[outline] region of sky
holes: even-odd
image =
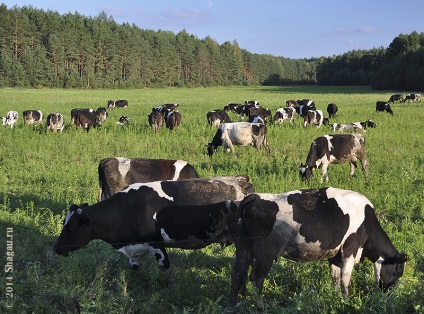
[[[200,39],[209,36],[220,44],[236,40],[239,47],[252,53],[265,54],[295,59],[339,55],[352,50],[369,49],[382,47],[387,48],[394,38],[401,34],[409,34],[413,31],[424,32],[424,0],[290,0],[171,0],[104,0],[100,1],[84,0],[61,1],[55,0],[38,0],[29,1],[23,0],[7,1],[1,0],[8,8],[30,6],[38,9],[56,11],[62,14],[77,12],[87,17],[94,17],[103,12],[120,24],[124,23],[135,24],[141,29],[164,30],[176,33],[184,30]]]

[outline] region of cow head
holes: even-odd
[[[300,174],[302,181],[307,181],[309,182],[312,176],[312,171],[316,168],[301,164],[298,168],[300,172]]]
[[[389,103],[387,103],[386,102],[385,107],[386,112],[391,114],[392,116],[393,114],[393,112]]]
[[[67,256],[70,251],[74,251],[84,246],[89,243],[92,239],[92,235],[93,231],[91,226],[90,221],[87,215],[83,210],[83,208],[88,206],[88,204],[76,205],[74,204],[70,206],[68,211],[63,224],[64,224],[62,231],[52,249],[58,254],[65,256]]]
[[[113,109],[115,108],[115,102],[113,100],[109,100],[107,105],[108,109],[112,110]]]
[[[396,285],[399,280],[399,278],[403,275],[405,262],[409,260],[408,255],[404,254],[398,254],[395,256],[382,259],[382,258],[377,261],[374,265],[375,269],[375,278],[380,288],[384,290],[388,290],[391,287]]]
[[[208,143],[206,146],[207,148],[207,152],[210,157],[212,157],[213,154],[215,149],[214,148],[213,144],[212,143]]]

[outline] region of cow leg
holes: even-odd
[[[254,269],[252,269],[252,272],[251,277],[254,278],[256,290],[257,290],[257,307],[260,311],[264,309],[264,304],[263,300],[261,296],[262,294],[264,281],[266,277],[269,273],[273,264],[274,259],[268,258],[268,260],[265,256],[265,258],[261,258],[261,260],[256,260]]]
[[[341,291],[344,297],[347,298],[348,296],[348,288],[350,281],[354,265],[355,265],[355,258],[352,254],[350,257],[344,259],[342,268],[341,269]]]
[[[356,161],[350,161],[350,170],[351,168],[350,173],[351,178],[353,176],[355,171],[357,167]]]
[[[329,181],[328,174],[328,169],[329,163],[325,162],[323,162],[322,167],[322,176],[320,182],[322,183],[325,178],[326,183],[327,182]]]
[[[339,254],[332,258],[329,258],[328,260],[330,268],[330,272],[332,280],[336,288],[338,289],[340,288],[341,276],[341,262],[339,258],[341,257],[340,252]]]
[[[368,179],[369,170],[369,166],[368,161],[364,158],[362,159],[360,159],[362,165],[363,171],[364,169],[366,179]]]
[[[237,246],[236,255],[236,260],[233,267],[231,275],[231,290],[230,305],[234,307],[237,303],[238,295],[241,289],[242,289],[245,294],[248,270],[249,266],[252,262],[253,258],[252,250],[250,246],[243,246]]]

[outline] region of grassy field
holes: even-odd
[[[302,264],[279,258],[264,285],[265,313],[424,313],[424,169],[423,140],[424,103],[393,104],[394,116],[375,112],[376,100],[388,100],[392,92],[376,92],[364,87],[225,87],[219,88],[122,90],[54,90],[0,89],[0,116],[11,110],[19,111],[20,119],[16,128],[0,127],[0,263],[3,269],[0,276],[0,313],[229,313],[230,275],[234,256],[234,246],[223,249],[216,244],[199,251],[168,250],[176,280],[176,286],[168,286],[167,276],[159,271],[153,258],[145,258],[139,271],[130,270],[127,258],[102,241],[95,241],[65,258],[52,252],[52,245],[61,230],[64,214],[72,203],[96,203],[98,192],[97,165],[102,158],[114,156],[183,159],[191,163],[202,177],[247,173],[257,192],[277,193],[304,188],[330,186],[361,192],[373,202],[380,222],[398,250],[409,254],[411,259],[398,286],[386,293],[379,291],[374,282],[372,263],[368,261],[356,266],[351,283],[349,300],[345,300],[333,286],[326,261]],[[304,129],[299,118],[292,124],[268,125],[268,136],[271,152],[269,156],[263,151],[257,151],[252,147],[236,147],[238,159],[220,149],[211,159],[206,155],[206,146],[216,131],[207,125],[206,111],[223,108],[226,103],[241,103],[248,99],[257,100],[274,113],[277,108],[284,107],[287,99],[311,98],[324,113],[328,103],[333,102],[339,106],[339,116],[331,122],[347,123],[372,119],[379,127],[364,132],[371,175],[367,183],[361,168],[349,179],[349,165],[329,165],[329,184],[319,182],[321,171],[316,172],[310,184],[300,181],[297,165],[305,161],[312,139],[332,132],[328,127]],[[109,99],[129,99],[129,108],[109,111],[109,118],[102,127],[86,133],[69,125],[71,108],[103,108]],[[183,122],[180,128],[171,132],[165,128],[155,135],[147,124],[147,116],[153,107],[165,103],[179,103]],[[61,112],[65,117],[66,127],[63,133],[45,133],[45,126],[23,126],[22,110],[39,109],[47,116],[51,112]],[[239,307],[241,313],[254,312],[254,287],[249,283],[247,298],[242,298]],[[116,124],[121,115],[130,116],[131,124],[124,129]],[[13,262],[8,263],[6,252],[14,252]]]

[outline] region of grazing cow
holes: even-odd
[[[64,116],[62,114],[58,113],[50,113],[47,117],[46,121],[47,127],[46,126],[46,131],[52,131],[56,132],[58,131],[62,132],[65,126],[64,120]]]
[[[170,129],[171,130],[177,129],[180,126],[181,122],[181,114],[177,111],[171,111],[167,113],[165,119],[166,127]]]
[[[261,106],[258,101],[247,100],[242,106],[234,108],[236,112],[243,120],[245,116],[249,116],[249,112],[250,108],[261,108]]]
[[[10,125],[10,128],[13,128],[14,124],[17,123],[18,119],[18,112],[16,111],[8,111],[5,117],[1,117],[2,121],[2,125]]]
[[[296,100],[287,100],[286,103],[286,107],[296,107],[298,104]]]
[[[164,116],[161,112],[157,111],[152,111],[148,116],[148,120],[149,124],[155,132],[159,131],[165,122],[165,120]]]
[[[41,123],[43,122],[43,114],[41,111],[37,110],[25,110],[23,113],[24,123],[29,125]]]
[[[247,146],[251,145],[259,150],[263,145],[269,153],[269,146],[267,142],[267,128],[265,124],[259,123],[237,122],[232,123],[221,124],[212,140],[207,146],[207,151],[209,156],[212,157],[213,153],[219,146],[223,146],[223,148],[234,153],[235,157],[238,157],[234,149],[234,145]]]
[[[253,116],[249,116],[249,118],[248,122],[253,123],[260,123],[265,124],[266,122],[263,118],[258,115],[251,115]]]
[[[241,106],[243,105],[235,103],[231,103],[224,106],[224,111],[228,112],[229,111],[234,112],[232,113],[236,113],[236,108],[240,107]]]
[[[122,115],[119,119],[117,123],[118,125],[122,126],[130,124],[130,118],[126,116],[124,116]]]
[[[324,117],[323,112],[320,110],[308,110],[305,116],[304,117],[304,125],[305,129],[309,124],[309,126],[316,125],[318,129],[321,125],[322,125]]]
[[[368,119],[367,121],[363,122],[359,122],[365,131],[368,128],[373,128],[377,127],[377,124],[372,121],[373,120]]]
[[[285,108],[281,108],[277,109],[276,113],[273,118],[274,122],[283,123],[283,121],[288,120],[291,122],[293,122],[295,118],[296,114],[296,111],[294,107],[287,107]]]
[[[307,99],[300,99],[296,101],[298,106],[307,106],[314,107],[315,109],[315,104],[313,100]]]
[[[329,164],[341,164],[349,162],[351,170],[350,174],[352,177],[357,166],[355,162],[359,159],[365,172],[366,179],[368,177],[369,165],[366,157],[366,153],[364,136],[360,134],[338,134],[336,135],[327,135],[316,138],[312,143],[306,160],[306,164],[299,166],[302,180],[310,181],[312,174],[312,170],[318,168],[322,163],[322,172],[321,183],[325,177],[325,179],[328,183],[328,174],[327,169]]]
[[[388,102],[394,103],[395,101],[404,102],[404,98],[402,94],[395,94],[391,96]]]
[[[185,161],[181,160],[152,159],[138,158],[112,157],[103,159],[99,162],[98,170],[100,190],[98,200],[101,201],[124,189],[125,187],[134,183],[142,183],[156,181],[169,180],[174,181],[193,178],[198,178],[199,176],[194,167]]]
[[[333,128],[333,132],[339,131],[337,132],[341,133],[345,132],[350,133],[356,133],[360,130],[363,130],[363,128],[360,122],[354,122],[356,123],[344,124],[340,124],[334,123],[332,124]]]
[[[127,108],[128,106],[128,100],[118,100],[116,101],[115,102],[115,107],[122,108]]]
[[[157,111],[165,115],[170,112],[178,112],[179,108],[179,104],[165,104],[160,106],[152,108],[152,111]]]
[[[329,187],[318,189],[298,190],[280,194],[256,193],[247,195],[239,205],[239,234],[236,242],[236,260],[233,267],[230,304],[234,307],[237,303],[238,293],[246,284],[248,267],[253,264],[250,278],[256,287],[259,296],[261,296],[264,282],[272,267],[273,262],[280,256],[299,262],[306,262],[327,259],[330,267],[331,276],[336,287],[340,287],[343,295],[348,298],[348,289],[354,265],[367,258],[374,264],[374,275],[376,283],[384,290],[396,285],[403,273],[405,262],[409,259],[408,255],[398,252],[381,226],[376,216],[373,204],[364,196],[356,192]],[[259,298],[258,307],[263,307],[263,301]]]
[[[102,107],[98,108],[95,112],[95,113],[98,117],[99,115],[99,122],[101,123],[105,122],[108,117],[108,114],[106,108]]]
[[[83,207],[74,204],[69,208],[64,221],[64,227],[54,246],[54,251],[66,257],[70,251],[74,251],[88,244],[91,240],[100,239],[110,244],[116,249],[129,257],[131,265],[134,269],[138,268],[142,256],[149,253],[155,257],[159,266],[166,271],[171,265],[166,251],[166,247],[186,249],[195,249],[202,248],[214,242],[228,243],[228,239],[224,235],[228,233],[227,215],[232,215],[237,220],[236,211],[230,202],[226,206],[222,204],[218,207],[208,206],[204,209],[180,205],[206,205],[230,201],[239,201],[247,194],[253,192],[254,188],[246,174],[233,177],[223,177],[203,179],[190,179],[178,181],[159,181],[133,184],[103,201],[90,206]],[[189,240],[176,241],[183,233]],[[178,219],[178,224],[172,223],[173,219]],[[179,211],[171,214],[172,210]],[[172,229],[168,230],[170,225]]]
[[[405,97],[404,101],[412,102],[413,101],[421,101],[421,94],[407,94]]]
[[[376,104],[376,112],[381,112],[385,111],[390,114],[393,115],[393,112],[391,108],[389,103],[387,102],[381,101],[377,101]]]
[[[329,105],[328,103],[327,109],[328,115],[329,113],[329,118],[333,118],[337,116],[337,114],[336,114],[338,110],[338,108],[336,104],[332,103],[330,103]]]
[[[253,108],[249,108],[248,112],[249,122],[251,116],[257,116],[261,117],[264,122],[270,122],[272,119],[272,114],[270,109],[266,108],[261,108],[251,107]]]
[[[211,126],[218,126],[223,123],[230,123],[232,122],[230,118],[225,110],[217,109],[215,110],[209,111],[206,116],[208,123]]]
[[[95,111],[92,109],[72,109],[71,111],[71,115],[73,123],[75,124],[76,128],[80,128],[84,129],[88,132],[91,127],[97,127],[101,126],[100,120],[98,115],[96,115]]]
[[[303,105],[299,105],[299,106],[294,107],[296,111],[296,112],[299,116],[304,117],[306,116],[308,111],[311,110],[316,110],[316,107],[314,106]]]

